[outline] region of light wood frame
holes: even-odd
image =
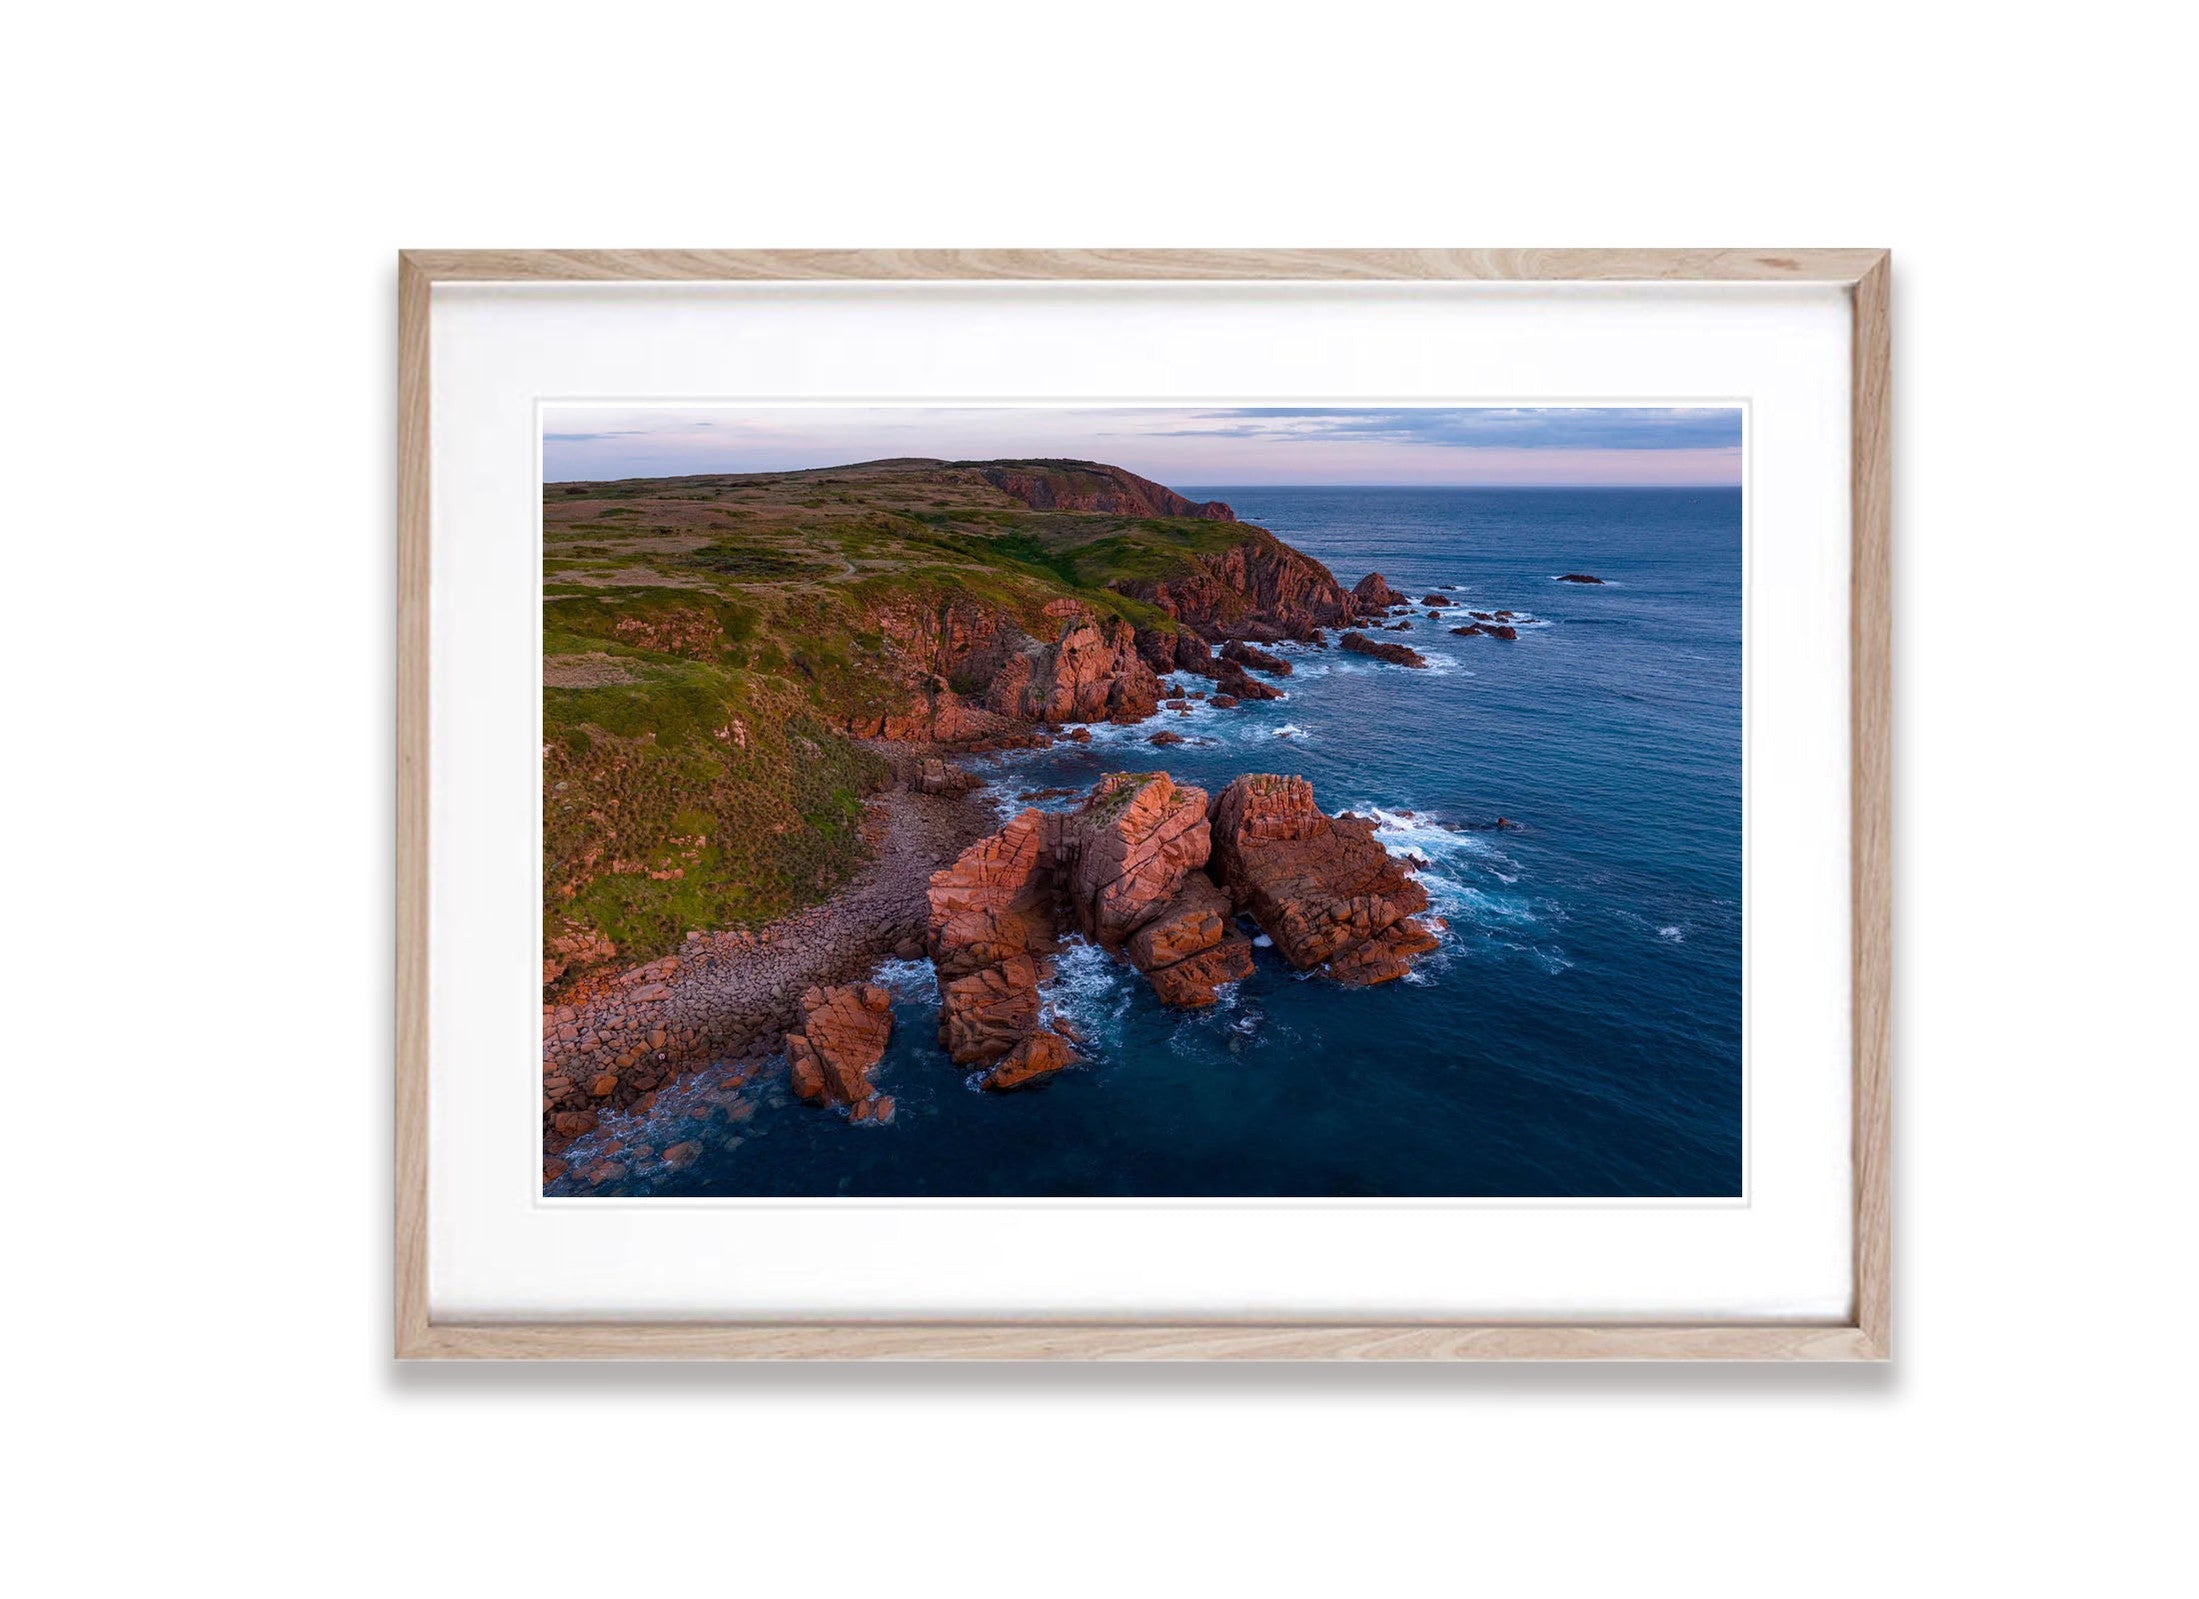
[[[1715,250],[1238,250],[721,251],[405,251],[399,257],[399,430],[395,1216],[395,1352],[400,1358],[645,1359],[837,1359],[1884,1360],[1890,1355],[1889,1060],[1891,949],[1889,253],[1877,249]],[[497,281],[913,280],[1404,281],[1418,280],[1802,282],[1845,286],[1852,302],[1851,778],[1853,1302],[1849,1319],[1832,1323],[1299,1323],[1086,1321],[459,1323],[431,1321],[428,1308],[428,824],[430,535],[429,300],[435,283]]]

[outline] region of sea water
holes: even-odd
[[[1446,615],[1376,636],[1412,645],[1431,663],[1420,671],[1328,649],[1286,645],[1285,699],[1095,730],[1093,742],[974,758],[1003,812],[1076,803],[1026,791],[1086,787],[1108,771],[1161,769],[1213,791],[1244,771],[1304,774],[1324,809],[1375,815],[1385,847],[1420,861],[1442,942],[1404,981],[1358,990],[1294,971],[1262,940],[1252,976],[1197,1013],[1167,1011],[1132,969],[1076,943],[1057,960],[1046,1003],[1086,1037],[1084,1064],[1021,1093],[986,1094],[936,1047],[937,991],[926,963],[890,962],[877,976],[895,993],[895,1037],[873,1080],[898,1103],[890,1126],[859,1125],[766,1088],[750,1120],[731,1127],[699,1105],[691,1127],[651,1127],[655,1144],[695,1136],[706,1152],[684,1172],[637,1170],[620,1191],[644,1194],[954,1196],[1722,1196],[1742,1191],[1742,512],[1740,491],[1200,487],[1183,492],[1223,500],[1352,583],[1374,569],[1411,600],[1440,593]],[[1450,635],[1471,610],[1521,612],[1518,641]],[[1191,741],[1162,750],[1147,741],[1162,726]],[[1567,571],[1604,577],[1601,587],[1556,582]]]

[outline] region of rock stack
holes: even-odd
[[[1428,904],[1425,892],[1374,840],[1372,822],[1321,813],[1305,778],[1240,776],[1216,797],[1159,773],[1109,775],[1074,813],[1023,812],[998,833],[974,845],[931,880],[928,944],[943,994],[940,1041],[955,1064],[991,1067],[984,1086],[1007,1090],[1050,1076],[1078,1058],[1068,1037],[1046,1024],[1041,989],[1061,932],[1074,931],[1138,968],[1165,1004],[1183,1009],[1213,1005],[1219,987],[1252,974],[1251,943],[1234,923],[1239,912],[1251,914],[1290,963],[1359,987],[1400,977],[1436,940],[1417,916]]]

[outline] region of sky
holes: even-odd
[[[1172,487],[1273,485],[1728,486],[1740,483],[1741,411],[1738,407],[1388,408],[1284,407],[677,407],[550,405],[542,411],[546,482],[801,469],[905,455],[954,459],[1070,457],[1114,464]]]

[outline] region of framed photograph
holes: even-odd
[[[1882,250],[1097,252],[409,252],[400,257],[400,591],[396,1345],[405,1358],[1885,1359],[1888,1339],[1888,258]]]

